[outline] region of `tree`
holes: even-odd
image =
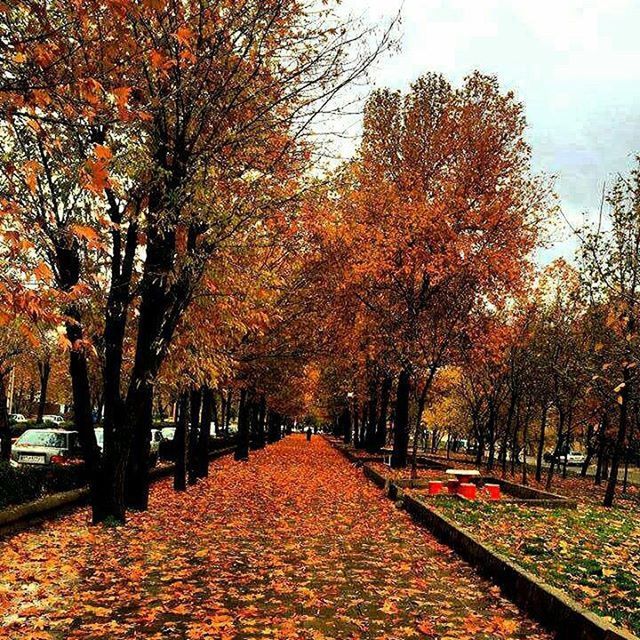
[[[491,307],[503,307],[527,276],[529,255],[537,240],[536,222],[548,211],[547,188],[529,173],[529,150],[523,138],[525,124],[522,108],[511,93],[501,93],[496,79],[473,73],[458,90],[437,74],[428,74],[414,83],[406,96],[385,89],[373,93],[366,106],[362,144],[356,161],[347,166],[332,222],[328,222],[327,248],[343,266],[341,290],[350,292],[350,305],[359,304],[373,329],[378,352],[393,353],[393,370],[401,376],[396,399],[393,466],[404,466],[409,435],[408,393],[413,388],[417,398],[412,420],[414,429],[414,461],[423,412],[438,369],[455,362],[469,343],[480,338],[484,312]]]
[[[2,78],[2,111],[13,130],[32,137],[34,150],[18,165],[21,189],[10,189],[7,198],[27,228],[32,196],[36,195],[42,246],[60,290],[69,298],[66,310],[76,418],[88,464],[95,470],[93,500],[95,522],[110,515],[124,521],[125,500],[131,507],[146,509],[148,494],[147,462],[154,386],[181,318],[191,303],[209,259],[239,232],[282,214],[300,191],[299,179],[312,157],[305,139],[316,116],[333,108],[337,92],[362,74],[389,41],[387,32],[373,48],[353,47],[368,40],[371,32],[339,17],[330,3],[318,10],[312,2],[212,2],[208,0],[121,2],[54,0],[44,11],[38,2],[23,1],[1,14],[0,34],[12,55]],[[105,443],[103,459],[97,459],[90,416],[91,391],[88,379],[87,348],[80,303],[84,285],[94,274],[88,267],[84,247],[102,243],[109,249],[99,256],[100,269],[110,280],[104,295],[104,370]],[[133,360],[130,370],[124,372],[124,342],[132,304],[136,303]],[[61,149],[72,161],[61,162]]]
[[[607,301],[609,311],[606,323],[617,339],[611,361],[603,367],[603,372],[611,382],[611,388],[619,404],[618,422],[611,460],[611,467],[604,502],[604,506],[612,506],[615,495],[621,458],[624,453],[629,430],[630,408],[633,399],[638,359],[638,300],[640,281],[640,169],[636,168],[629,177],[619,177],[606,197],[606,212],[602,207],[597,227],[580,231],[582,262],[585,275],[592,284],[591,293],[595,301]],[[607,217],[607,224],[602,220],[605,213]]]

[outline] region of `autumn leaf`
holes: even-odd
[[[107,160],[111,159],[113,155],[111,150],[108,146],[102,145],[96,145],[94,148],[94,154],[98,159],[103,160]]]
[[[176,39],[181,45],[185,46],[189,46],[190,43],[194,36],[192,31],[187,25],[183,25],[176,31],[175,35]]]
[[[97,194],[101,194],[110,186],[109,175],[106,161],[103,159],[89,159],[85,164],[85,169],[87,177],[85,187]]]
[[[53,274],[50,268],[47,263],[41,261],[34,270],[34,275],[37,279],[41,281],[46,282],[50,281],[53,276]]]

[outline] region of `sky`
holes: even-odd
[[[430,71],[442,72],[451,82],[458,83],[474,69],[497,75],[503,88],[514,92],[524,104],[529,126],[527,136],[532,148],[534,170],[554,176],[555,188],[564,215],[574,224],[580,224],[585,212],[592,217],[597,215],[603,186],[631,168],[640,149],[640,2],[635,0],[385,0],[343,0],[343,10],[352,12],[369,22],[381,24],[401,10],[402,21],[399,28],[400,50],[379,61],[371,74],[371,85],[404,89],[421,74]],[[540,259],[544,263],[559,255],[570,257],[576,247],[566,226],[556,231],[553,246],[541,252]]]

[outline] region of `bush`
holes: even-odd
[[[46,467],[42,466],[14,467],[3,461],[0,465],[0,510],[8,506],[20,504],[36,500],[44,495],[78,488],[86,484],[86,473],[83,465],[56,466]]]
[[[35,469],[35,473],[29,470],[11,467],[6,461],[0,464],[0,508],[4,508],[13,504],[19,504],[37,499],[42,495],[43,475],[41,469]]]
[[[46,469],[43,486],[43,493],[47,494],[67,491],[85,486],[88,482],[85,464],[70,465],[53,466]]]

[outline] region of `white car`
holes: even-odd
[[[566,457],[568,465],[582,465],[586,460],[586,454],[576,451],[569,451]]]
[[[156,465],[159,457],[159,449],[160,443],[163,439],[163,435],[159,429],[151,429],[150,448],[150,453],[149,460],[152,467]],[[97,445],[102,453],[104,446],[104,429],[99,427],[94,429],[96,436]]]
[[[81,463],[81,450],[77,431],[58,429],[28,429],[18,439],[12,447],[11,460],[12,466],[35,465],[63,465]]]
[[[45,424],[49,423],[50,424],[59,425],[64,422],[64,418],[62,416],[55,414],[47,414],[43,415],[42,422]]]
[[[8,419],[9,417],[9,422],[14,424],[25,423],[28,421],[26,417],[22,414],[16,414],[18,413],[14,414],[9,414]]]
[[[163,439],[170,441],[174,440],[176,429],[175,427],[165,427],[161,429],[161,432]]]
[[[159,456],[159,450],[160,444],[164,439],[161,429],[151,429],[150,452],[150,458],[152,461],[152,466],[156,466]]]

